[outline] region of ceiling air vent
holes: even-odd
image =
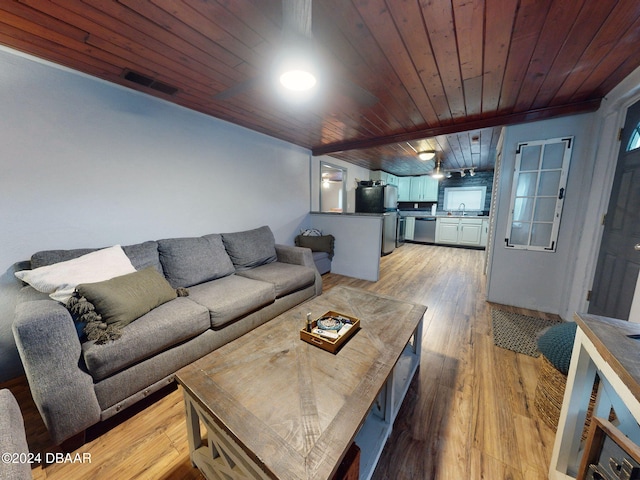
[[[122,77],[127,80],[140,85],[150,88],[168,95],[174,95],[178,90],[178,88],[156,80],[152,78],[142,74],[126,69],[123,72]]]

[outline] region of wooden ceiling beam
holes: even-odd
[[[595,111],[600,107],[601,98],[578,103],[538,109],[524,112],[502,115],[439,127],[430,128],[378,137],[373,139],[364,139],[333,143],[312,148],[312,154],[316,156],[358,149],[363,149],[395,143],[450,134],[477,129],[517,124],[557,117]]]

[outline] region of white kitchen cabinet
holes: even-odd
[[[410,197],[411,177],[397,177],[398,183],[398,201],[410,201]]]
[[[370,179],[375,181],[379,180],[388,185],[398,185],[398,178],[396,176],[380,170],[376,170],[371,172]]]
[[[436,222],[436,243],[453,244],[458,244],[459,222],[459,218],[438,218]]]
[[[485,245],[482,244],[484,225],[485,220],[478,218],[460,218],[456,217],[452,218],[447,217],[437,218],[436,229],[436,243],[466,246],[471,246],[478,247],[486,245],[486,235],[485,238]]]
[[[405,178],[409,178],[409,193],[407,199],[408,201],[421,202],[436,202],[438,199],[438,181],[430,176],[416,176],[412,177],[403,177]]]
[[[480,246],[485,247],[487,246],[488,236],[489,220],[487,219],[483,219],[482,224],[482,230],[481,235]]]
[[[407,216],[409,217],[405,217],[405,240],[412,240],[414,239],[415,227],[415,217],[411,216]]]
[[[423,188],[423,184],[422,177],[410,177],[410,192],[409,201],[420,201],[422,196]]]
[[[423,201],[429,201],[438,202],[438,194],[439,184],[438,180],[433,178],[430,176],[425,176],[423,182]]]
[[[482,227],[482,219],[460,219],[458,244],[462,245],[471,246],[480,246]]]

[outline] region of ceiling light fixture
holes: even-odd
[[[283,0],[283,48],[276,62],[277,77],[281,85],[292,92],[306,92],[312,89],[317,84],[316,64],[317,60],[313,46],[311,30],[312,24],[312,0]]]
[[[438,159],[436,163],[436,169],[431,173],[432,178],[436,179],[440,179],[444,177],[444,175],[441,170],[441,163],[439,159]]]
[[[309,71],[298,69],[293,69],[282,72],[280,76],[280,83],[286,88],[293,91],[306,91],[311,89],[316,85],[317,81],[314,75]]]
[[[433,159],[435,156],[435,151],[430,150],[432,151],[422,151],[418,152],[418,158],[423,161],[427,161]]]

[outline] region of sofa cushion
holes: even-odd
[[[122,247],[125,253],[129,258],[136,269],[137,270],[143,270],[143,269],[151,266],[160,273],[164,273],[159,258],[158,245],[156,241],[146,241],[146,242]]]
[[[149,266],[154,266],[158,272],[162,273],[162,268],[159,259],[157,242],[153,241],[147,241],[138,244],[123,246],[122,249],[136,269],[140,270]],[[37,252],[33,254],[30,260],[32,269],[77,258],[83,255],[100,250],[98,247],[91,249],[50,250]]]
[[[189,298],[208,309],[210,316],[211,327],[216,328],[222,327],[228,323],[256,310],[263,306],[273,302],[276,298],[274,284],[255,280],[236,275],[232,275],[189,288]]]
[[[314,263],[316,268],[321,275],[331,272],[331,260],[327,252],[313,252],[312,254]]]
[[[118,341],[105,343],[100,345],[90,341],[82,344],[83,355],[87,368],[95,380],[100,380],[129,366],[137,363],[179,343],[183,342],[200,334],[210,328],[209,313],[206,308],[192,301],[187,297],[180,297],[161,305],[139,318],[122,329],[122,336]]]
[[[102,321],[109,324],[114,323],[124,326],[155,308],[177,297],[176,291],[171,287],[167,280],[151,266],[142,270],[120,276],[101,282],[80,284],[76,288],[77,292],[94,305],[96,312],[102,317]]]
[[[28,283],[39,291],[46,293],[54,300],[65,303],[73,293],[76,286],[81,283],[97,282],[136,271],[130,260],[119,245],[118,245],[89,253],[74,259],[40,267],[32,270],[24,270],[15,273],[16,277]]]
[[[272,232],[268,226],[264,226],[253,230],[231,233],[222,234],[224,245],[235,267],[236,271],[244,270],[268,263],[276,261],[277,257],[275,247],[275,240]]]
[[[165,239],[158,241],[160,260],[166,277],[173,288],[187,287],[229,275],[234,272],[234,267],[225,249],[220,234],[212,234],[201,237],[192,237]]]
[[[313,284],[315,280],[315,272],[312,268],[299,265],[288,264],[279,262],[273,262],[268,264],[263,265],[247,270],[237,272],[237,275],[274,284],[275,288],[276,297],[279,298],[285,295]]]

